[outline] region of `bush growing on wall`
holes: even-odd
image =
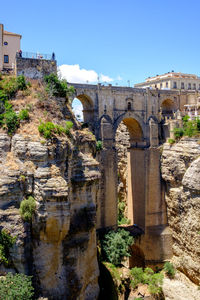
[[[130,256],[130,246],[133,244],[134,240],[132,236],[131,236],[129,232],[123,229],[119,229],[116,231],[112,231],[112,230],[107,234],[105,235],[103,240],[101,242],[102,249],[102,253],[105,257],[106,261],[107,261],[115,265],[120,265],[124,258]]]

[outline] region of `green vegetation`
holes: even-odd
[[[140,283],[149,285],[148,286],[149,292],[152,294],[159,294],[162,290],[161,286],[162,286],[164,276],[160,273],[154,273],[154,271],[150,268],[146,268],[144,269],[135,267],[130,270],[131,280],[131,285],[134,290],[138,285]]]
[[[118,229],[117,231],[113,231],[113,230],[110,231],[105,235],[103,240],[101,241],[102,253],[105,258],[105,260],[111,263],[116,266],[121,264],[125,257],[129,257],[130,255],[130,246],[133,244],[134,240],[132,236],[131,236],[129,232],[123,229]]]
[[[22,91],[27,90],[27,88],[31,86],[30,82],[27,82],[24,76],[25,75],[19,75],[17,78],[17,89]]]
[[[15,96],[17,92],[17,91],[21,90],[23,91],[27,89],[30,85],[30,83],[25,81],[27,80],[25,78],[23,75],[21,75],[17,77],[11,76],[6,76],[0,80],[0,99],[1,101],[5,101]]]
[[[53,74],[47,75],[44,77],[44,81],[46,84],[46,89],[47,93],[51,96],[60,97],[65,97],[69,96],[69,95],[74,93],[74,91],[75,91],[73,87],[70,87],[68,88],[66,80],[60,80],[56,74],[52,73]]]
[[[96,143],[96,151],[99,151],[103,149],[103,145],[102,141],[98,140]]]
[[[22,120],[28,120],[29,118],[29,114],[28,109],[22,109],[19,113],[19,119]]]
[[[168,277],[173,278],[174,278],[176,271],[172,263],[168,262],[167,261],[164,265],[164,270],[168,276]]]
[[[1,277],[0,280],[0,299],[15,300],[27,300],[32,299],[32,298],[34,294],[33,292],[34,290],[32,286],[31,277],[27,276],[23,274],[17,274],[13,275],[12,273],[8,273],[5,277]]]
[[[10,110],[5,112],[4,115],[4,122],[5,128],[6,128],[9,135],[13,134],[19,126],[19,119],[17,115],[13,110],[13,109]]]
[[[2,262],[5,266],[9,266],[10,263],[9,258],[9,250],[14,244],[16,240],[16,237],[13,237],[9,235],[6,231],[2,229],[0,232],[0,265]],[[1,296],[1,292],[0,294]]]
[[[168,139],[168,143],[172,145],[173,144],[175,143],[175,140],[170,138]]]
[[[60,125],[55,124],[51,122],[45,122],[47,123],[41,122],[40,125],[38,127],[39,132],[47,139],[51,139],[53,136],[57,134],[60,135],[63,133],[67,135],[71,134],[70,133],[70,129],[73,127],[73,123],[71,121],[67,121],[65,125],[65,127],[63,127]]]
[[[125,217],[125,208],[126,206],[124,201],[120,201],[120,199],[118,199],[118,225],[128,224],[126,225],[130,224],[130,220],[129,219]]]
[[[28,199],[23,199],[25,200],[21,201],[20,205],[20,209],[19,210],[20,214],[24,221],[29,222],[32,220],[32,216],[36,208],[36,204],[35,199],[31,196],[29,196]]]
[[[189,120],[189,116],[185,116],[184,118],[183,116],[183,128],[174,128],[174,133],[176,140],[180,139],[182,136],[186,136],[191,137],[196,136],[200,134],[200,120],[199,118],[195,118],[195,120]]]
[[[30,84],[26,82],[25,77],[22,75],[18,77],[9,77],[11,76],[2,77],[0,81],[0,126],[3,126],[4,129],[6,129],[9,135],[12,135],[16,130],[19,126],[20,122],[20,120],[26,120],[29,118],[28,111],[24,109],[24,110],[20,111],[19,116],[16,114],[8,100],[16,95],[17,90],[26,90]]]

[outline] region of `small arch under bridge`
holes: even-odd
[[[160,170],[160,157],[159,144],[163,142],[162,129],[163,119],[173,117],[178,108],[180,111],[185,103],[181,100],[180,93],[176,91],[164,90],[154,90],[125,87],[82,84],[69,84],[74,86],[75,90],[75,96],[82,102],[83,108],[84,122],[86,122],[95,134],[97,140],[102,139],[104,148],[101,152],[100,165],[102,169],[101,196],[97,208],[97,228],[115,227],[117,223],[117,188],[118,184],[117,171],[117,164],[115,144],[115,136],[117,128],[122,121],[126,125],[130,135],[130,146],[128,150],[128,216],[132,224],[136,224],[145,231],[141,239],[137,242],[145,255],[145,261],[149,264],[154,264],[170,258],[171,254],[171,235],[167,223],[166,208],[164,198],[164,188],[161,183]]]

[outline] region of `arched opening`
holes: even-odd
[[[83,107],[82,103],[78,98],[74,98],[72,102],[72,109],[76,118],[79,122],[83,122]]]
[[[169,99],[167,99],[163,101],[161,105],[162,115],[165,117],[172,117],[174,112],[176,111],[176,106],[173,100]]]
[[[140,267],[144,268],[145,266],[145,257],[143,252],[137,245],[133,244],[131,247],[131,257],[129,259],[129,268]]]
[[[130,110],[131,110],[131,102],[128,102],[128,106],[127,109]]]
[[[133,118],[127,117],[122,120],[118,127],[116,131],[115,140],[115,144],[117,152],[117,161],[118,183],[118,188],[117,192],[118,196],[118,224],[126,226],[135,224],[144,229],[145,213],[145,170],[144,147],[142,146],[144,142],[143,130],[140,124],[137,120]]]
[[[88,96],[84,94],[80,94],[82,95],[78,95],[73,99],[72,104],[72,108],[78,121],[85,123],[88,126],[92,129],[93,129],[94,115],[94,104],[91,98]]]

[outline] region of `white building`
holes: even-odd
[[[194,90],[192,91],[199,90],[200,92],[200,79],[197,75],[191,74],[186,74],[172,71],[161,75],[157,75],[153,77],[150,77],[145,80],[145,82],[139,83],[134,85],[135,88],[146,88],[157,89],[155,88],[162,89],[183,90],[184,91],[190,90]]]

